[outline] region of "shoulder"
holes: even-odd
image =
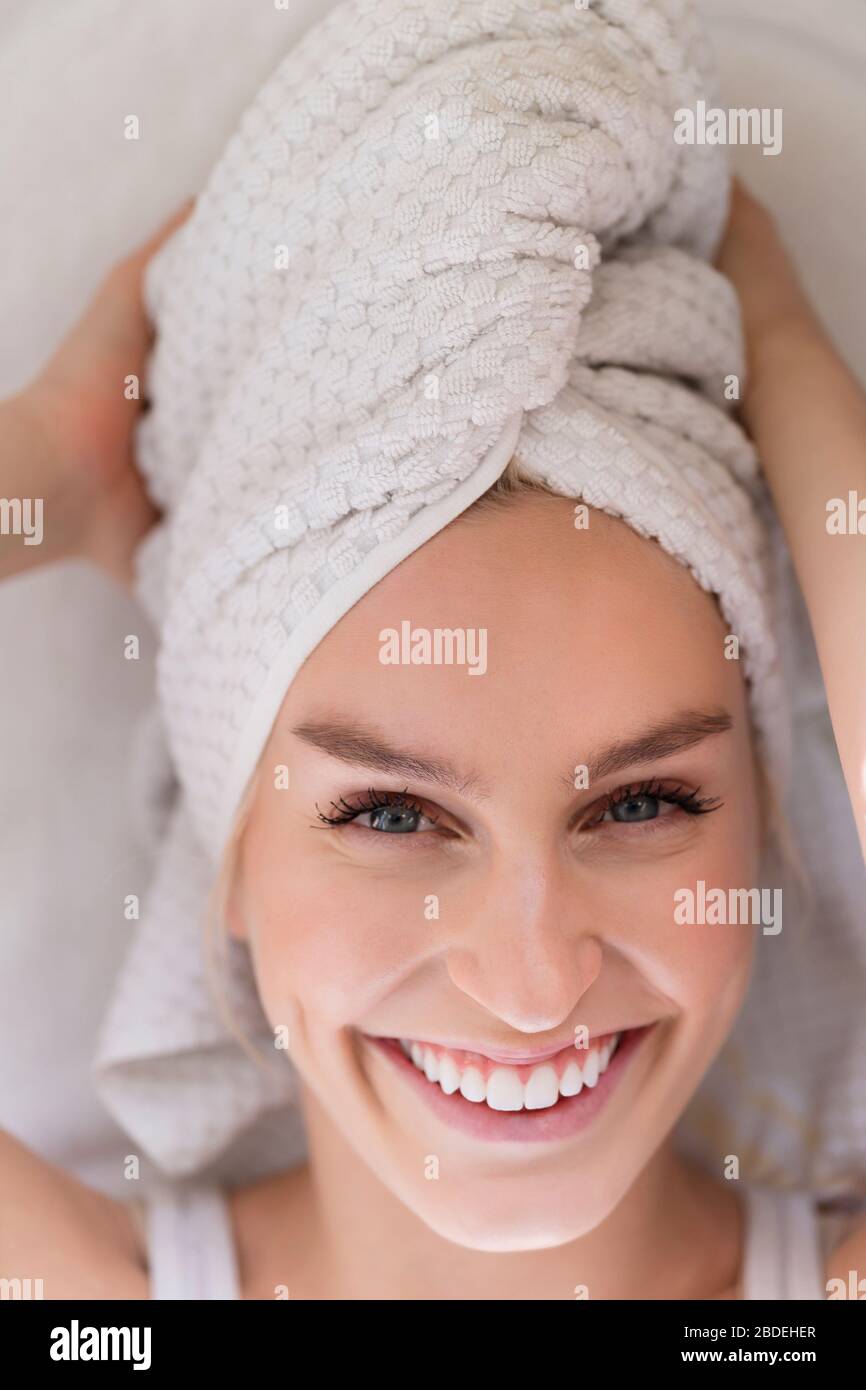
[[[47,1161],[5,1131],[0,1131],[0,1280],[41,1280],[43,1298],[122,1299],[146,1299],[149,1295],[144,1257],[135,1223],[124,1204],[94,1190]]]
[[[866,1299],[866,1215],[861,1212],[844,1223],[826,1267],[828,1299]]]
[[[319,1275],[318,1249],[311,1178],[308,1164],[298,1168],[266,1177],[248,1186],[232,1190],[227,1196],[244,1298],[274,1300],[278,1289],[290,1289],[292,1297],[312,1297],[311,1289]]]

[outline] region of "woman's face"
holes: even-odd
[[[759,816],[745,691],[739,663],[725,657],[726,628],[713,602],[677,563],[619,522],[592,510],[588,529],[575,529],[573,504],[563,499],[525,496],[457,520],[387,576],[346,615],[312,654],[289,689],[267,747],[242,847],[229,916],[234,933],[249,940],[263,1006],[273,1027],[289,1027],[289,1051],[305,1087],[379,1178],[433,1229],[459,1244],[488,1251],[542,1248],[571,1240],[599,1224],[616,1206],[670,1130],[726,1036],[748,984],[755,927],[681,924],[675,917],[677,889],[748,888],[756,881]],[[406,624],[429,633],[430,656],[436,629],[464,630],[471,664],[387,664],[387,631]],[[402,1039],[431,1078],[406,1056]]]

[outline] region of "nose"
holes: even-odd
[[[602,940],[595,932],[575,884],[564,866],[514,860],[488,871],[460,904],[460,919],[446,950],[447,969],[454,985],[483,1008],[522,1033],[538,1033],[562,1027],[600,973],[603,955]]]

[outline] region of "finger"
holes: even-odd
[[[146,315],[143,293],[144,272],[149,261],[188,218],[195,204],[195,197],[184,202],[158,230],[135,251],[115,265],[98,290],[90,309],[88,317],[91,328],[100,325],[106,334],[110,333],[115,341],[128,340],[130,348],[140,352],[146,349],[152,337],[152,327]]]
[[[137,295],[144,270],[150,260],[188,218],[195,204],[195,198],[190,198],[183,203],[150,237],[135,250],[115,264],[106,281],[111,283],[114,294],[126,292],[133,295]]]
[[[126,258],[123,264],[131,270],[139,273],[150,259],[186,220],[192,211],[196,200],[194,196],[185,200],[143,245]]]

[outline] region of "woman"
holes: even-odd
[[[572,1298],[580,1284],[595,1298],[741,1297],[744,1217],[736,1187],[693,1169],[673,1151],[667,1134],[728,1031],[745,989],[751,953],[750,933],[709,926],[688,958],[666,905],[681,881],[750,882],[761,809],[740,668],[723,658],[718,613],[682,568],[620,523],[594,514],[577,586],[562,583],[563,566],[574,563],[572,504],[520,492],[454,523],[376,587],[319,646],[289,690],[262,765],[291,761],[295,774],[287,801],[261,790],[252,803],[231,913],[233,931],[251,933],[265,1007],[275,1026],[288,1022],[304,1087],[311,1165],[231,1194],[243,1297],[347,1297]],[[843,736],[858,684],[833,616],[836,604],[809,549],[816,541],[793,485],[810,486],[810,439],[818,434],[836,475],[818,490],[842,496],[866,474],[866,421],[858,389],[806,307],[768,215],[739,189],[721,259],[741,294],[755,374],[744,408],[774,487],[816,630],[843,765],[853,774],[860,731]],[[128,454],[135,407],[98,398],[106,364],[147,340],[136,291],[153,243],[111,275],[88,315],[31,388],[3,406],[4,493],[13,495],[16,467],[70,529],[47,528],[40,561],[80,555],[122,575],[148,512]],[[88,1189],[5,1136],[3,1190],[17,1193],[4,1218],[3,1270],[42,1269],[48,1297],[149,1297],[142,1237],[127,1207]],[[516,1112],[525,1139],[503,1160],[488,1139],[507,1136],[509,1113],[486,1110],[474,1136],[472,1102],[452,1120],[432,1105],[443,1092],[374,1038],[460,1044],[500,1057],[551,1054],[560,1077],[572,1057],[574,1021],[617,1049],[595,1088],[584,1087],[562,1137],[545,1142],[544,1068],[535,1068],[540,1109]],[[459,666],[424,667],[420,700],[417,667],[383,668],[365,636],[411,610],[419,627],[444,613],[457,625],[482,551],[488,571],[483,616],[498,666],[476,683]],[[681,752],[633,757],[581,798],[563,775],[598,751],[679,717]],[[828,1257],[825,1276],[843,1278],[866,1259],[866,1227],[858,1224]],[[423,906],[446,869],[439,911],[473,930],[433,944]],[[840,579],[852,607],[866,592],[853,573]],[[31,558],[4,545],[7,574]],[[355,1162],[344,1126],[376,1168]],[[609,639],[619,624],[630,639],[619,653]],[[452,703],[465,712],[458,727],[442,715]],[[405,923],[396,942],[382,939],[392,922]],[[291,997],[304,998],[303,1015],[289,1019]],[[647,910],[629,920],[635,890]],[[331,729],[313,717],[326,705]]]
[[[763,1244],[760,1197],[685,1161],[670,1132],[731,1028],[748,984],[756,924],[682,926],[671,910],[679,890],[701,879],[731,890],[753,882],[771,815],[747,682],[727,651],[728,626],[711,596],[660,546],[594,507],[577,519],[573,500],[527,482],[503,459],[491,488],[380,578],[321,636],[283,695],[228,838],[222,874],[224,924],[250,947],[262,1009],[300,1074],[310,1162],[219,1199],[211,1192],[173,1210],[180,1223],[200,1221],[213,1244],[210,1296],[330,1298],[759,1298],[813,1296],[864,1258],[866,1229],[824,1229],[820,1261],[801,1228],[793,1284],[758,1282],[758,1267],[783,1255]],[[759,447],[816,632],[839,749],[861,829],[863,737],[855,718],[864,683],[846,635],[866,592],[860,550],[836,547],[829,579],[813,519],[828,499],[865,486],[866,416],[861,395],[806,305],[768,216],[739,191],[720,261],[741,295],[752,372],[741,414]],[[5,405],[4,492],[39,491],[68,521],[67,535],[49,527],[41,559],[81,553],[119,574],[152,517],[129,462],[134,406],[98,398],[108,359],[128,374],[147,346],[137,293],[147,250],[116,274],[81,327],[30,390]],[[145,1234],[131,1209],[89,1191],[6,1138],[5,1177],[20,1199],[4,1230],[3,1267],[43,1269],[47,1296],[165,1296],[159,1220]],[[471,661],[383,661],[383,651],[409,614],[414,633],[453,632],[484,634],[484,680],[471,679]],[[819,481],[812,466],[817,440],[830,465]],[[790,1206],[792,1240],[808,1205]],[[10,570],[31,558],[22,545],[7,563]]]

